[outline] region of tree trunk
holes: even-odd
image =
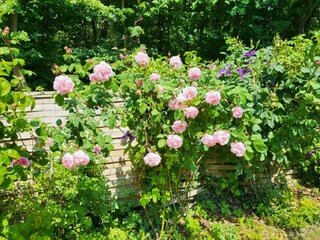
[[[13,75],[21,79],[21,85],[19,85],[19,91],[22,91],[22,88],[26,86],[26,83],[25,78],[21,73],[21,68],[20,64],[19,64],[15,66],[13,70]],[[16,32],[18,29],[18,14],[19,13],[15,12],[9,17],[9,24],[10,32]]]
[[[298,14],[296,23],[295,25],[297,34],[302,34],[305,32],[306,26],[308,22],[309,21],[313,11],[319,3],[319,0],[307,0],[300,2],[299,7],[300,9]]]

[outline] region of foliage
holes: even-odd
[[[23,140],[20,140],[23,133],[34,131],[38,132],[44,127],[39,120],[28,120],[26,117],[26,111],[35,107],[35,101],[33,97],[24,92],[29,90],[25,85],[24,75],[32,75],[33,72],[21,68],[25,65],[25,60],[20,57],[20,51],[18,46],[29,39],[25,32],[17,32],[11,33],[7,27],[0,31],[1,37],[4,42],[4,46],[0,47],[0,55],[1,59],[0,66],[0,115],[1,119],[0,126],[0,140],[5,142],[0,147],[0,183],[1,189],[8,189],[12,188],[14,182],[21,179],[26,181],[29,170],[22,164],[15,164],[15,161],[20,160],[21,157],[27,158],[35,164],[46,163],[46,154],[43,148],[34,149],[34,155],[29,154],[30,149],[26,149]]]
[[[39,84],[46,89],[51,89],[51,80],[53,76],[50,70],[54,63],[59,65],[63,62],[60,56],[65,45],[76,48],[83,65],[84,60],[95,56],[110,55],[116,58],[116,52],[110,53],[110,49],[115,48],[132,50],[142,44],[148,45],[150,55],[182,54],[187,51],[196,50],[203,59],[214,59],[221,57],[220,52],[227,48],[225,40],[230,37],[239,37],[248,45],[252,41],[263,46],[270,45],[275,34],[279,33],[284,38],[290,38],[298,34],[306,33],[319,28],[319,2],[315,0],[302,1],[296,0],[261,0],[257,1],[249,0],[238,1],[232,0],[209,0],[193,1],[187,0],[138,1],[92,0],[88,1],[72,0],[50,0],[44,1],[34,0],[30,1],[22,0],[0,0],[0,22],[7,25],[11,28],[26,31],[30,37],[30,43],[23,46],[23,53],[28,68],[37,73],[37,77],[32,76],[27,79],[29,86],[35,89]]]
[[[309,197],[304,197],[299,201],[292,201],[292,208],[285,208],[276,210],[272,215],[267,218],[270,224],[277,226],[284,229],[300,229],[310,224],[314,224],[318,223],[320,219],[319,204],[318,200],[307,198]]]
[[[1,229],[5,237],[16,239],[42,239],[59,238],[67,239],[84,238],[89,239],[99,233],[105,234],[109,231],[106,227],[111,221],[111,212],[114,208],[110,196],[106,179],[102,174],[104,165],[80,167],[71,171],[62,166],[58,159],[52,159],[49,165],[34,169],[33,176],[33,180],[19,184],[17,190],[10,192],[17,195],[1,212],[2,221],[9,223]]]

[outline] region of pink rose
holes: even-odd
[[[206,134],[201,138],[201,142],[205,145],[209,146],[210,147],[216,145],[217,141],[216,137],[212,135]]]
[[[244,110],[240,107],[235,107],[232,109],[233,115],[233,117],[237,118],[241,118],[243,114]]]
[[[10,27],[6,26],[3,31],[2,33],[4,36],[8,34],[9,32],[9,28]],[[0,30],[1,30],[1,29],[0,28]]]
[[[209,70],[214,70],[215,69],[215,65],[211,65],[207,68],[209,68]]]
[[[84,152],[81,150],[80,150],[76,151],[76,152],[72,154],[73,160],[76,165],[80,164],[81,165],[86,165],[88,164],[90,160],[88,155]]]
[[[196,97],[198,93],[197,89],[194,87],[187,87],[183,89],[182,93],[184,98],[189,101]]]
[[[165,91],[165,88],[163,86],[159,85],[157,87],[157,92],[162,93],[166,92]]]
[[[56,77],[53,84],[53,88],[58,91],[58,93],[62,94],[66,94],[72,92],[74,87],[74,84],[70,77],[63,75],[61,75]]]
[[[93,152],[96,153],[100,153],[102,149],[101,148],[99,145],[97,145],[93,148]]]
[[[188,77],[193,80],[198,80],[201,76],[201,70],[199,68],[195,67],[196,68],[191,68],[188,73]]]
[[[179,56],[175,56],[171,57],[169,61],[169,65],[173,66],[173,69],[176,70],[180,69],[182,65],[182,64],[181,60]]]
[[[230,133],[226,131],[220,130],[218,131],[216,131],[213,136],[215,137],[217,141],[221,146],[226,145],[229,141],[230,137]]]
[[[177,102],[177,100],[175,99],[171,100],[169,100],[168,105],[171,110],[175,110],[179,109]]]
[[[89,79],[91,82],[95,82],[99,80],[97,76],[95,75],[97,74],[92,73],[89,75]]]
[[[196,107],[190,106],[192,107],[188,107],[184,109],[184,112],[183,112],[186,118],[194,118],[192,119],[196,118],[197,114],[198,116],[199,111]]]
[[[20,158],[18,161],[17,159],[13,160],[12,161],[10,165],[10,167],[14,167],[15,163],[17,163],[22,166],[27,167],[31,164],[31,163],[29,159],[24,157],[20,157]]]
[[[317,61],[316,64],[319,65],[320,65],[320,61]]]
[[[182,122],[179,120],[177,121],[175,121],[172,126],[173,131],[177,133],[182,133],[186,130],[187,126],[187,122]]]
[[[52,138],[48,138],[46,142],[46,146],[49,147],[50,147],[54,144],[54,140]]]
[[[153,82],[155,82],[160,79],[160,75],[156,73],[152,73],[150,76],[150,80]]]
[[[166,142],[169,147],[176,149],[180,148],[182,145],[182,140],[180,136],[171,134],[172,135],[169,135]]]
[[[120,59],[124,59],[125,57],[121,52],[119,55]]]
[[[159,154],[153,153],[149,153],[145,155],[144,160],[145,164],[151,167],[157,166],[159,165],[161,161],[161,156],[160,158]]]
[[[137,91],[136,89],[136,94],[139,95],[140,95],[142,91],[139,89]]]
[[[73,157],[70,153],[66,153],[66,155],[65,153],[62,159],[62,163],[66,168],[70,168],[70,169],[75,167],[76,165],[73,159]]]
[[[135,82],[137,86],[142,86],[143,84],[143,80],[137,79],[136,78]]]
[[[135,60],[138,64],[139,65],[144,67],[149,63],[150,59],[147,54],[142,52],[138,52],[138,53],[135,58]]]
[[[73,53],[72,52],[72,49],[70,48],[69,48],[65,51],[69,54]]]
[[[237,156],[238,157],[243,157],[245,153],[246,150],[246,146],[241,142],[235,142],[231,143],[231,152]]]
[[[205,96],[206,98],[205,97],[205,102],[206,102],[213,105],[218,105],[221,99],[221,96],[219,91],[211,91],[207,92]]]
[[[94,67],[93,72],[94,74],[96,79],[101,81],[104,82],[108,81],[110,77],[111,77],[115,74],[114,73],[111,66],[105,62],[103,61],[102,60],[99,64]]]

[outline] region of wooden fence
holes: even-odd
[[[114,145],[114,150],[110,152],[104,173],[104,175],[109,179],[109,186],[112,193],[116,193],[115,196],[120,196],[125,193],[125,195],[132,193],[134,194],[135,190],[133,183],[133,177],[130,173],[132,168],[132,164],[127,155],[123,155],[125,146],[120,145],[121,137],[128,129],[123,128],[110,130],[104,127],[100,127],[107,131],[113,138],[112,144]],[[31,111],[27,111],[27,118],[31,119],[36,118],[41,119],[42,121],[51,125],[55,125],[57,120],[60,119],[64,123],[69,113],[65,111],[62,108],[55,104],[52,96],[55,92],[33,92],[30,94],[36,98],[36,107]],[[217,159],[217,155],[206,159],[206,172],[212,174],[216,177],[220,177],[231,171],[234,171],[236,166],[226,163],[224,164]],[[26,146],[28,150],[32,149],[35,142],[35,133],[23,133],[21,136],[21,144],[23,142]],[[288,173],[289,178],[295,176],[293,170]],[[191,194],[197,194],[200,190],[195,190]]]

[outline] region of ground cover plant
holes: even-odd
[[[112,63],[102,58],[88,59],[84,65],[80,64],[70,48],[66,47],[64,56],[65,64],[55,66],[52,70],[56,75],[52,85],[56,91],[54,98],[57,104],[70,113],[65,122],[58,120],[55,126],[46,126],[38,120],[29,121],[15,117],[21,113],[12,108],[13,101],[3,105],[2,117],[13,116],[13,128],[17,119],[24,121],[26,128],[17,129],[22,132],[34,128],[39,139],[32,153],[14,144],[17,136],[7,137],[12,142],[4,145],[2,152],[6,157],[2,164],[2,175],[10,179],[10,171],[22,170],[31,177],[25,182],[26,178],[15,176],[9,185],[1,185],[9,195],[3,203],[1,235],[8,238],[85,238],[119,238],[128,239],[153,238],[164,239],[169,238],[230,239],[259,237],[264,238],[266,228],[264,223],[256,227],[254,220],[243,218],[244,212],[255,205],[254,213],[258,214],[270,224],[287,229],[295,229],[318,223],[317,200],[304,198],[295,203],[299,206],[297,211],[287,208],[286,203],[292,199],[291,192],[286,190],[283,172],[292,167],[317,170],[314,166],[316,162],[306,164],[306,153],[317,156],[312,152],[319,144],[319,119],[320,85],[318,81],[320,64],[320,32],[314,32],[311,38],[301,35],[287,42],[276,36],[273,46],[257,49],[253,46],[247,47],[237,39],[228,39],[225,61],[205,62],[194,52],[187,52],[183,55],[150,58],[147,47],[142,47],[133,52],[119,50],[119,60]],[[132,173],[136,181],[138,201],[136,207],[121,207],[108,190],[107,181],[102,174],[103,166],[109,153],[113,149],[111,137],[100,128],[102,124],[109,128],[128,127],[129,131],[123,135],[122,141],[133,165]],[[235,164],[235,170],[219,180],[206,174],[205,158],[216,153],[220,162]],[[227,201],[228,197],[242,198],[250,194],[253,198],[264,197],[269,200],[268,204],[250,204],[234,207]],[[190,207],[187,200],[190,191],[198,187],[201,181],[210,196]],[[11,69],[7,70],[3,62],[4,73],[1,81],[4,100],[8,94],[21,94],[10,90],[15,83],[16,77],[9,83]],[[225,225],[217,218],[218,214],[229,217],[234,215],[239,218],[238,225],[229,224]],[[262,186],[262,176],[277,189],[266,191]],[[286,236],[283,231],[270,228],[280,240]],[[124,105],[118,107],[112,102],[121,96]],[[82,82],[81,78],[88,78],[89,84]],[[5,133],[12,126],[3,126]],[[275,211],[273,204],[281,205]]]

